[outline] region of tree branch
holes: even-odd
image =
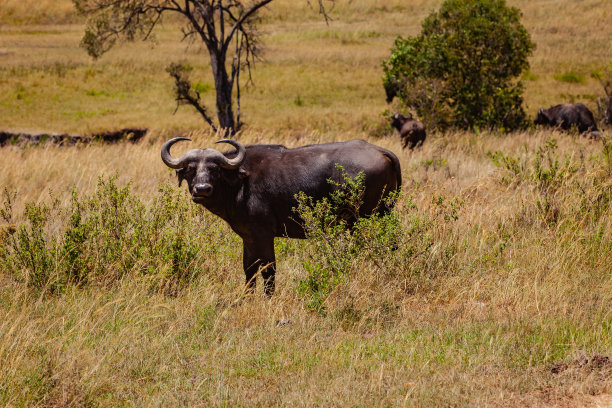
[[[227,49],[234,34],[238,30],[242,27],[242,24],[258,10],[271,2],[273,0],[263,0],[258,3],[255,3],[252,7],[239,17],[237,21],[235,22],[223,44],[223,49]]]
[[[208,2],[206,5],[208,10],[203,6],[201,0],[184,0],[188,3],[192,3],[198,10],[206,28],[206,34],[200,25],[197,22],[193,13],[190,13],[188,17],[195,23],[196,27],[199,27],[197,31],[198,31],[209,49],[209,50],[217,44],[218,40],[216,35],[214,21],[214,17],[212,7]]]
[[[236,39],[236,50],[235,64],[233,61],[232,74],[232,79],[231,81],[233,86],[235,76],[236,82],[236,104],[237,108],[236,113],[236,126],[238,131],[242,127],[241,118],[240,91],[239,72],[240,74],[240,54],[242,47],[242,43],[243,35],[240,38],[240,43],[238,43],[238,36]]]
[[[217,131],[217,127],[208,113],[205,107],[200,104],[200,96],[198,92],[193,90],[193,88],[188,78],[187,70],[184,65],[172,63],[165,69],[175,81],[175,99],[177,102],[177,107],[175,111],[176,112],[181,104],[187,104],[193,106],[202,116],[215,132]]]
[[[219,11],[219,24],[220,32],[219,36],[220,44],[224,42],[225,29],[224,24],[224,14],[222,0],[218,0],[217,2]]]

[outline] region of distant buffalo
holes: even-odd
[[[399,84],[397,80],[389,80],[384,82],[384,88],[386,96],[386,101],[387,103],[391,103],[396,96],[398,95],[399,91]]]
[[[407,117],[401,114],[395,113],[392,119],[392,126],[396,128],[400,134],[404,150],[409,144],[409,149],[411,150],[422,145],[426,137],[426,131],[423,123],[414,119],[411,117]]]
[[[561,104],[545,109],[540,108],[536,118],[534,124],[548,125],[566,130],[569,130],[575,127],[580,133],[590,132],[592,137],[597,137],[599,132],[592,113],[583,103],[576,103],[574,104]]]

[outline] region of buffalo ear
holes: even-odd
[[[185,175],[186,171],[185,167],[177,170],[176,169],[176,173],[178,178],[178,186],[181,187],[182,181],[186,179]]]
[[[538,111],[535,122],[537,123],[535,124],[548,124],[550,121],[550,119],[548,115],[548,112],[543,110],[543,108],[540,108]]]
[[[549,113],[542,108],[540,108],[537,114],[542,116],[548,120],[550,120]]]

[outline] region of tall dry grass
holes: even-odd
[[[381,121],[381,113],[387,109],[381,84],[381,61],[389,56],[390,48],[396,35],[416,35],[424,17],[439,6],[440,2],[340,2],[332,12],[333,21],[328,24],[305,3],[280,1],[272,4],[262,25],[264,57],[256,66],[253,85],[243,87],[242,115],[250,129],[271,134],[352,131],[356,136],[365,131],[375,133]],[[172,81],[164,69],[170,62],[183,60],[194,67],[191,79],[207,84],[213,84],[206,54],[200,47],[184,43],[174,23],[168,22],[155,33],[156,42],[126,44],[115,49],[97,61],[92,61],[78,45],[82,34],[82,25],[49,25],[32,28],[4,27],[0,36],[0,78],[0,128],[70,132],[88,132],[124,126],[142,126],[171,131],[196,129],[206,124],[186,106],[174,113],[176,107],[172,93]],[[539,107],[579,100],[595,110],[595,99],[604,94],[601,85],[590,74],[600,72],[611,62],[612,46],[608,40],[612,34],[608,21],[611,11],[604,0],[589,0],[579,3],[569,2],[562,7],[550,1],[509,2],[522,9],[524,24],[532,35],[537,47],[531,60],[531,73],[526,76],[525,104],[529,114],[534,115]],[[557,79],[568,73],[577,76],[583,82],[567,82]],[[214,94],[210,92],[201,95],[205,104],[214,106]]]
[[[61,24],[77,22],[81,20],[77,14],[72,2],[69,0],[3,0],[0,4],[0,21],[4,24],[17,25],[46,24]]]
[[[610,194],[610,158],[602,156],[602,144],[558,133],[533,132],[506,136],[464,133],[432,135],[420,152],[402,152],[396,139],[369,139],[401,154],[405,189],[397,210],[405,231],[417,230],[401,248],[415,248],[413,255],[396,251],[397,260],[355,258],[348,263],[347,281],[333,290],[325,302],[327,315],[309,312],[296,286],[309,273],[304,262],[321,256],[308,241],[277,240],[279,291],[271,301],[260,295],[241,301],[242,274],[236,238],[224,244],[206,238],[197,243],[213,258],[174,296],[151,288],[150,279],[133,272],[118,281],[65,289],[61,295],[45,295],[24,286],[6,273],[2,275],[2,384],[0,397],[5,405],[173,405],[196,406],[223,405],[409,405],[513,405],[582,404],[590,395],[611,392],[609,365],[572,365],[572,359],[610,354],[611,254],[612,219],[608,207],[595,219],[590,208],[582,207],[582,195],[594,206],[602,192]],[[149,200],[158,184],[175,178],[157,162],[158,144],[132,146],[30,149],[11,148],[3,150],[4,162],[9,168],[35,168],[35,155],[43,165],[18,187],[18,193],[45,202],[51,167],[80,169],[70,179],[84,195],[92,192],[101,169],[120,172],[119,185],[131,180],[134,193]],[[543,196],[532,173],[538,149],[545,149],[551,136],[559,143],[553,155],[579,169],[563,178],[554,196],[556,211],[549,213],[537,207]],[[486,153],[499,151],[526,162],[526,174],[518,175],[496,167]],[[221,236],[234,236],[220,221],[210,216],[203,229],[215,228]],[[196,133],[199,145],[211,145],[213,136]],[[553,374],[554,364],[569,362],[568,370]],[[262,135],[244,134],[244,142],[258,141]],[[54,187],[54,196],[67,197],[68,190]],[[456,213],[447,203],[457,202]],[[277,141],[298,144],[292,138]],[[329,140],[315,134],[313,140]]]
[[[396,208],[404,239],[398,251],[347,255],[345,278],[324,300],[325,314],[308,311],[308,299],[297,289],[310,272],[307,262],[328,262],[311,241],[277,240],[278,292],[271,300],[260,294],[243,299],[240,242],[224,223],[211,215],[195,216],[187,234],[197,243],[200,268],[175,291],[161,285],[172,261],[155,254],[158,270],[142,271],[142,259],[118,279],[120,264],[98,265],[102,275],[83,285],[67,285],[55,293],[28,285],[27,270],[0,270],[0,406],[584,406],[599,404],[612,390],[611,364],[592,356],[612,356],[612,213],[610,209],[612,166],[609,143],[541,129],[509,134],[454,132],[430,135],[420,151],[402,151],[397,136],[386,127],[380,65],[396,35],[417,33],[420,20],[441,2],[359,1],[339,3],[329,27],[308,6],[280,0],[264,19],[266,58],[256,67],[254,84],[242,101],[249,128],[239,137],[243,143],[282,143],[292,146],[360,137],[396,152],[403,168],[404,190]],[[210,147],[217,137],[200,129],[202,120],[184,107],[174,116],[170,82],[163,69],[169,60],[185,58],[195,66],[194,79],[210,82],[205,55],[176,41],[180,38],[172,24],[157,32],[158,45],[127,44],[94,63],[78,48],[81,26],[10,26],[0,30],[0,128],[82,132],[136,125],[153,128],[140,144],[5,147],[0,150],[0,186],[16,193],[14,224],[26,226],[25,203],[56,204],[60,210],[47,226],[48,236],[60,239],[69,219],[73,187],[81,198],[94,196],[100,176],[118,174],[117,184],[129,189],[147,208],[154,208],[159,185],[177,181],[159,159],[159,145],[170,136],[188,133],[195,141],[177,146],[176,155],[195,146]],[[515,1],[537,45],[525,91],[528,110],[576,98],[594,107],[587,96],[603,92],[589,74],[610,62],[610,9],[604,0],[562,3]],[[571,71],[584,76],[584,83],[567,83],[553,77]],[[1,241],[0,252],[9,250],[9,242]],[[2,239],[12,236],[3,224]]]

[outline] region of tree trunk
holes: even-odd
[[[229,79],[225,64],[225,57],[214,52],[211,52],[211,66],[214,78],[216,91],[216,99],[217,115],[220,129],[226,129],[231,136],[235,131],[235,122],[233,114],[232,101],[232,85]]]

